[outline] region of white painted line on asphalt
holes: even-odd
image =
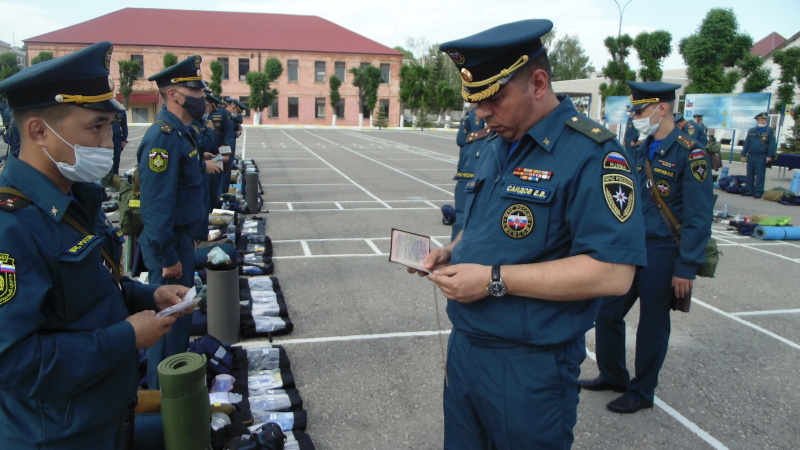
[[[444,246],[436,237],[431,237],[431,242],[432,242],[440,248]],[[449,238],[447,237],[441,237],[444,238]]]
[[[741,247],[753,250],[759,252],[774,256],[778,258],[793,262],[800,262],[800,260],[782,255],[759,248],[760,246],[764,246],[766,244],[759,244],[755,243],[749,244],[742,244],[731,242],[726,243],[725,238],[715,236],[719,242],[718,241],[719,246],[730,247]],[[724,261],[724,255],[723,258]]]
[[[372,248],[376,255],[384,255],[384,254],[375,244],[372,239],[365,239],[365,242]]]
[[[275,339],[273,343],[277,345],[315,343],[339,342],[346,341],[357,341],[379,339],[389,339],[400,338],[419,337],[438,336],[440,332],[437,330],[432,331],[406,332],[389,333],[365,335],[336,336],[312,338],[304,338],[284,340],[279,340]],[[272,345],[268,340],[261,340],[259,341],[249,341],[236,344],[245,348],[255,348],[267,345],[268,346]],[[449,335],[451,330],[441,330],[442,335]]]
[[[242,133],[243,138],[242,140],[242,144],[240,149],[241,153],[241,158],[245,159],[246,157],[247,141],[247,131],[243,126]]]
[[[301,186],[299,187],[314,186],[353,186],[348,183],[317,183],[319,184],[312,183],[290,184],[282,183],[284,184],[262,184],[263,187],[296,187]]]
[[[783,314],[789,314],[800,313],[800,309],[785,309],[781,310],[770,310],[760,311],[738,312],[730,313],[731,315],[738,316],[760,315]]]
[[[286,204],[289,211],[294,211],[293,206],[291,202],[287,202]]]
[[[304,254],[307,257],[311,256],[310,248],[309,247],[307,242],[305,241],[300,241]]]
[[[262,172],[274,170],[272,171],[281,171],[281,172],[293,170],[300,170],[304,171],[315,170],[330,170],[332,169],[338,172],[338,170],[332,167],[328,168],[324,167],[312,168],[291,168],[271,167],[261,168],[260,171]]]
[[[369,253],[358,253],[354,254],[323,254],[305,255],[301,255],[273,256],[272,260],[283,260],[306,259],[331,258],[348,258],[369,257],[382,256],[384,257],[389,256],[389,253],[381,253],[377,254]]]
[[[663,410],[674,419],[710,445],[715,449],[720,450],[726,450],[729,448],[723,444],[707,432],[702,429],[696,424],[684,416],[657,396],[654,399],[654,404]],[[596,354],[587,348],[586,351],[588,357],[596,362]]]
[[[752,328],[800,351],[800,345],[777,334],[734,315],[721,310],[720,309],[701,301],[693,297],[692,301],[704,307],[742,324]]]
[[[280,213],[281,212],[293,212],[297,213],[316,212],[345,211],[387,211],[387,209],[382,207],[356,207],[352,208],[341,209],[335,208],[320,208],[298,209],[283,210],[279,209],[270,209],[270,212]],[[391,209],[394,211],[415,211],[420,210],[429,211],[432,209],[428,207],[396,207]]]
[[[296,142],[300,145],[307,151],[315,156],[321,161],[327,165],[341,176],[349,181],[354,185],[371,197],[380,203],[384,205],[386,209],[392,209],[392,207],[363,187],[350,178],[327,161],[315,153],[310,149],[292,137],[284,131],[282,131],[285,135]],[[323,138],[319,138],[336,145],[338,144]],[[311,132],[306,131],[306,133],[313,135]]]
[[[440,209],[440,207],[434,204],[429,201],[425,201],[425,203],[429,205],[434,209]]]
[[[344,210],[344,209],[340,203],[338,202],[336,202],[334,203],[336,207],[340,210]]]
[[[307,131],[306,132],[316,137],[327,141],[342,148],[363,158],[371,161],[410,178],[423,184],[446,193],[446,194],[450,195],[454,195],[452,191],[441,188],[435,185],[420,179],[409,174],[401,171],[389,165],[383,163],[373,158],[364,155],[337,143],[323,138]]]

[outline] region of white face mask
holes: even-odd
[[[645,118],[635,119],[633,120],[633,124],[636,129],[642,133],[651,136],[655,134],[659,127],[661,119],[655,124],[650,123],[650,119],[657,110],[656,108],[651,115]]]
[[[65,143],[74,149],[75,155],[75,164],[71,165],[61,162],[55,161],[43,146],[42,149],[45,153],[56,165],[60,173],[66,178],[75,182],[95,182],[99,180],[107,174],[111,168],[113,163],[113,148],[91,147],[85,147],[78,145],[74,146],[64,139],[54,130],[47,123],[43,121],[48,128]]]

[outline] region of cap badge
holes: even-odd
[[[112,55],[113,49],[113,45],[110,45],[106,51],[104,57],[104,64],[106,70],[110,69]]]
[[[468,69],[464,68],[462,68],[460,72],[460,74],[463,80],[467,82],[471,82],[473,81],[473,77],[471,73]]]
[[[196,67],[200,67],[201,59],[200,55],[196,56],[194,60],[194,64]]]
[[[448,55],[454,62],[455,64],[460,65],[464,64],[466,60],[465,59],[464,55],[459,52],[458,50],[452,49],[446,49],[445,51]]]

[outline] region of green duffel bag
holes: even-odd
[[[131,184],[124,180],[121,182],[118,194],[119,212],[119,223],[120,229],[124,235],[133,236],[138,236],[141,232],[143,228],[143,222],[140,209],[140,195],[138,171],[137,169],[134,174],[134,183]]]
[[[713,278],[719,261],[719,257],[723,254],[719,251],[716,240],[710,236],[705,249],[705,263],[698,267],[697,276],[704,277],[709,277]]]

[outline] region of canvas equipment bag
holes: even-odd
[[[133,178],[133,184],[123,180],[120,185],[118,196],[119,210],[119,225],[121,230],[124,235],[133,236],[138,236],[143,229],[143,221],[141,216],[140,203],[140,195],[139,172],[136,168]]]

